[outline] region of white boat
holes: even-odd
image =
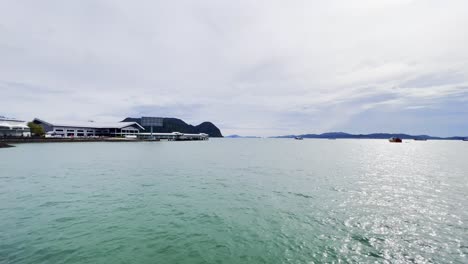
[[[295,140],[303,140],[303,138],[299,136],[294,137]]]

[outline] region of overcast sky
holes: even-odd
[[[224,135],[234,134],[264,136],[335,131],[358,133],[379,132],[401,132],[444,136],[453,135],[468,135],[468,1],[464,0],[322,0],[286,1],[262,0],[234,1],[208,0],[167,1],[89,0],[64,1],[60,0],[0,0],[0,115],[29,120],[35,117],[56,120],[72,120],[119,121],[126,117],[152,116],[179,117],[192,124],[209,120],[221,128]]]

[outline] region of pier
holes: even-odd
[[[190,134],[177,132],[173,132],[171,133],[139,133],[136,135],[138,139],[145,140],[162,140],[177,141],[198,140],[207,140],[209,139],[209,135],[204,133],[196,134]]]

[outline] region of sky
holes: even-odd
[[[468,136],[468,1],[464,0],[280,0],[241,0],[233,1],[211,0],[175,0],[171,1],[143,0],[130,1],[126,0],[0,0],[0,115],[28,120],[38,117],[46,120],[119,121],[126,117],[152,116],[177,117],[195,125],[204,121],[211,121],[221,129],[224,135],[232,134],[266,136],[342,131],[351,133],[396,132],[442,136]]]

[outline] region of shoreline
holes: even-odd
[[[0,142],[0,148],[11,148],[16,146],[10,145],[4,142]]]
[[[3,138],[5,139],[0,139],[0,144],[7,144],[5,145],[11,144],[34,143],[67,143],[71,142],[75,143],[82,142],[140,142],[145,140],[140,140],[120,138],[100,138],[92,139],[88,138],[84,139],[72,138]]]
[[[9,145],[7,146],[15,147],[8,144],[14,144],[37,143],[72,143],[93,142],[148,142],[171,141],[201,141],[196,139],[156,139],[152,140],[148,139],[134,139],[122,138],[109,137],[105,138],[0,138],[0,144]]]

